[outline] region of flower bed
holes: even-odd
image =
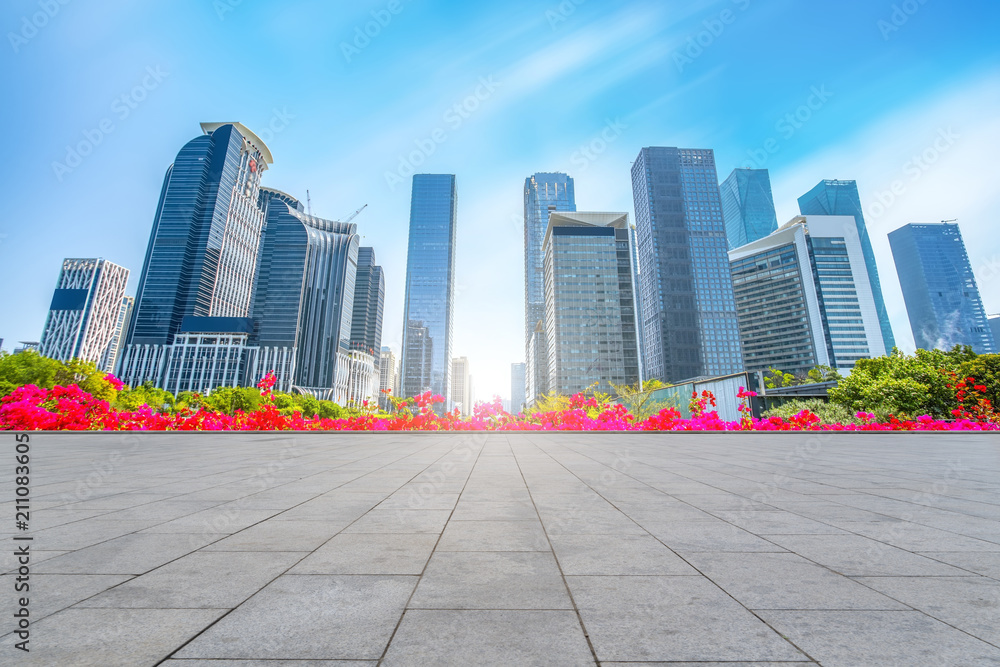
[[[29,430],[267,431],[278,430],[311,431],[463,431],[468,430],[511,431],[518,430],[571,431],[999,431],[1000,425],[991,409],[976,416],[957,409],[954,420],[939,420],[924,416],[914,419],[890,418],[879,423],[871,414],[858,412],[858,424],[825,424],[807,410],[787,419],[776,417],[760,419],[751,416],[748,400],[756,394],[740,389],[742,419],[733,422],[722,420],[714,410],[715,398],[708,391],[691,397],[692,418],[685,419],[672,407],[639,421],[621,404],[603,402],[581,393],[570,398],[568,410],[512,415],[503,410],[500,399],[477,405],[472,417],[462,418],[457,411],[438,415],[433,408],[445,401],[442,397],[428,393],[406,400],[394,414],[377,414],[366,405],[359,415],[339,419],[305,418],[300,414],[282,415],[272,402],[273,375],[269,375],[258,384],[264,400],[258,409],[229,415],[211,411],[183,409],[175,413],[162,413],[145,406],[135,411],[116,410],[75,385],[45,389],[30,385],[19,388],[0,400],[0,430]],[[123,385],[110,375],[107,379],[119,390]]]

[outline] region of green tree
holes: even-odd
[[[111,403],[115,401],[118,392],[112,384],[106,379],[107,373],[97,368],[96,363],[74,359],[64,364],[60,364],[61,368],[56,371],[54,378],[55,385],[66,386],[76,384],[82,390],[101,400]]]
[[[627,408],[637,421],[642,421],[666,408],[679,407],[676,400],[653,400],[654,393],[658,390],[668,388],[666,384],[657,379],[650,379],[641,384],[637,383],[633,385],[611,385],[619,402]]]
[[[155,388],[151,381],[147,381],[142,385],[135,388],[127,388],[119,392],[114,402],[114,407],[120,410],[133,412],[145,405],[156,411],[162,411],[166,405],[168,409],[175,407],[177,401],[171,393],[162,389]]]
[[[15,355],[0,351],[0,396],[6,395],[18,387],[31,384],[46,389],[52,388],[55,384],[56,374],[64,367],[59,361],[41,356],[36,351],[30,350]]]

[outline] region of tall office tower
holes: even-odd
[[[526,179],[524,190],[525,303],[526,397],[528,404],[549,391],[547,350],[545,340],[544,252],[543,243],[551,212],[576,212],[574,180],[564,173],[536,173]]]
[[[352,348],[362,350],[374,355],[380,351],[381,347],[385,285],[382,267],[376,265],[374,249],[370,247],[360,247],[358,254],[357,274],[354,293],[353,314],[350,339]]]
[[[511,397],[508,411],[516,415],[525,407],[525,363],[511,363]]]
[[[854,228],[863,251],[868,276],[875,302],[883,338],[887,350],[891,351],[895,346],[895,341],[884,300],[876,261],[864,218],[856,181],[825,180],[797,200],[801,215],[850,216],[854,218]]]
[[[39,346],[40,354],[64,362],[77,359],[95,363],[99,369],[109,372],[113,370],[115,351],[117,344],[116,334],[130,270],[99,258],[89,259],[66,259],[63,263]]]
[[[1000,314],[988,317],[988,322],[991,332],[994,338],[994,342],[1000,347]]]
[[[549,388],[561,395],[571,395],[594,386],[595,391],[612,392],[612,385],[637,384],[640,376],[632,266],[627,213],[551,213],[544,241],[544,257],[546,309],[545,328],[549,365]]]
[[[853,216],[798,216],[769,236],[729,252],[746,366],[751,372],[775,367],[785,372],[803,375],[818,364],[842,369],[851,369],[858,359],[880,356],[886,353],[860,240],[853,232]]]
[[[256,352],[250,378],[256,378],[274,369],[277,377],[276,387],[283,391],[297,390],[340,403],[368,399],[353,394],[352,384],[365,378],[352,378],[351,370],[355,353],[350,347],[359,243],[357,225],[322,219],[308,214],[301,202],[277,190],[261,188],[261,205],[266,211],[266,227],[261,244],[259,268],[253,311],[254,327],[251,342]],[[376,372],[374,354],[358,355],[359,366],[369,365],[373,398]]]
[[[998,353],[997,342],[990,328],[975,277],[958,224],[942,223],[937,224],[908,224],[892,232],[888,236],[908,315],[916,346],[924,350],[938,349],[949,350],[958,345],[969,345],[977,354]]]
[[[670,382],[701,376],[719,376],[743,371],[743,364],[738,323],[727,254],[727,243],[713,150],[654,147],[642,149],[632,169],[640,275],[643,339],[643,377]]]
[[[380,351],[379,368],[379,405],[383,410],[387,410],[391,408],[392,404],[388,397],[390,394],[395,396],[397,392],[398,376],[398,361],[396,356],[389,347],[383,346]]]
[[[205,392],[219,386],[236,386],[243,382],[248,360],[247,339],[251,328],[250,313],[264,212],[258,197],[259,180],[273,158],[262,140],[240,123],[201,123],[203,134],[184,145],[166,173],[137,290],[134,316],[130,324],[121,368],[122,380],[134,387],[147,381],[174,392],[188,390]]]
[[[413,178],[409,232],[402,351],[402,394],[407,397],[416,396],[429,390],[444,397],[446,405],[450,405],[452,335],[453,329],[455,244],[457,208],[456,180],[454,175],[417,174]]]
[[[735,169],[720,187],[721,201],[729,249],[737,248],[767,236],[777,230],[777,221],[768,169]]]
[[[108,369],[112,372],[117,372],[122,350],[130,321],[133,313],[134,303],[134,297],[128,296],[123,297],[115,330],[113,342],[109,350],[109,356]]]
[[[472,414],[472,407],[471,380],[469,360],[465,357],[452,358],[452,403],[455,408],[459,408],[463,415],[468,416]]]

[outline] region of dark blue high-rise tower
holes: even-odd
[[[438,174],[418,174],[413,177],[411,201],[405,293],[401,391],[403,396],[414,396],[429,390],[450,402],[450,387],[454,297],[454,278],[457,202],[456,180],[454,175]]]
[[[998,348],[990,327],[958,224],[941,223],[937,224],[909,224],[892,232],[888,236],[916,346],[922,349],[940,349],[949,350],[956,345],[970,345],[977,354],[997,353]]]
[[[768,170],[764,169],[735,169],[720,186],[720,191],[729,249],[734,249],[763,238],[777,230],[777,222]]]
[[[857,185],[854,180],[824,180],[797,200],[802,215],[850,216],[854,218],[856,231],[860,241],[886,350],[890,351],[896,346],[881,287],[881,283],[873,249],[864,218]]]

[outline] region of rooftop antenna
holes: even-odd
[[[943,220],[941,221],[944,225],[944,223],[957,222],[958,219],[952,219],[950,220]]]
[[[307,188],[307,212],[311,217],[311,198],[309,190]]]

